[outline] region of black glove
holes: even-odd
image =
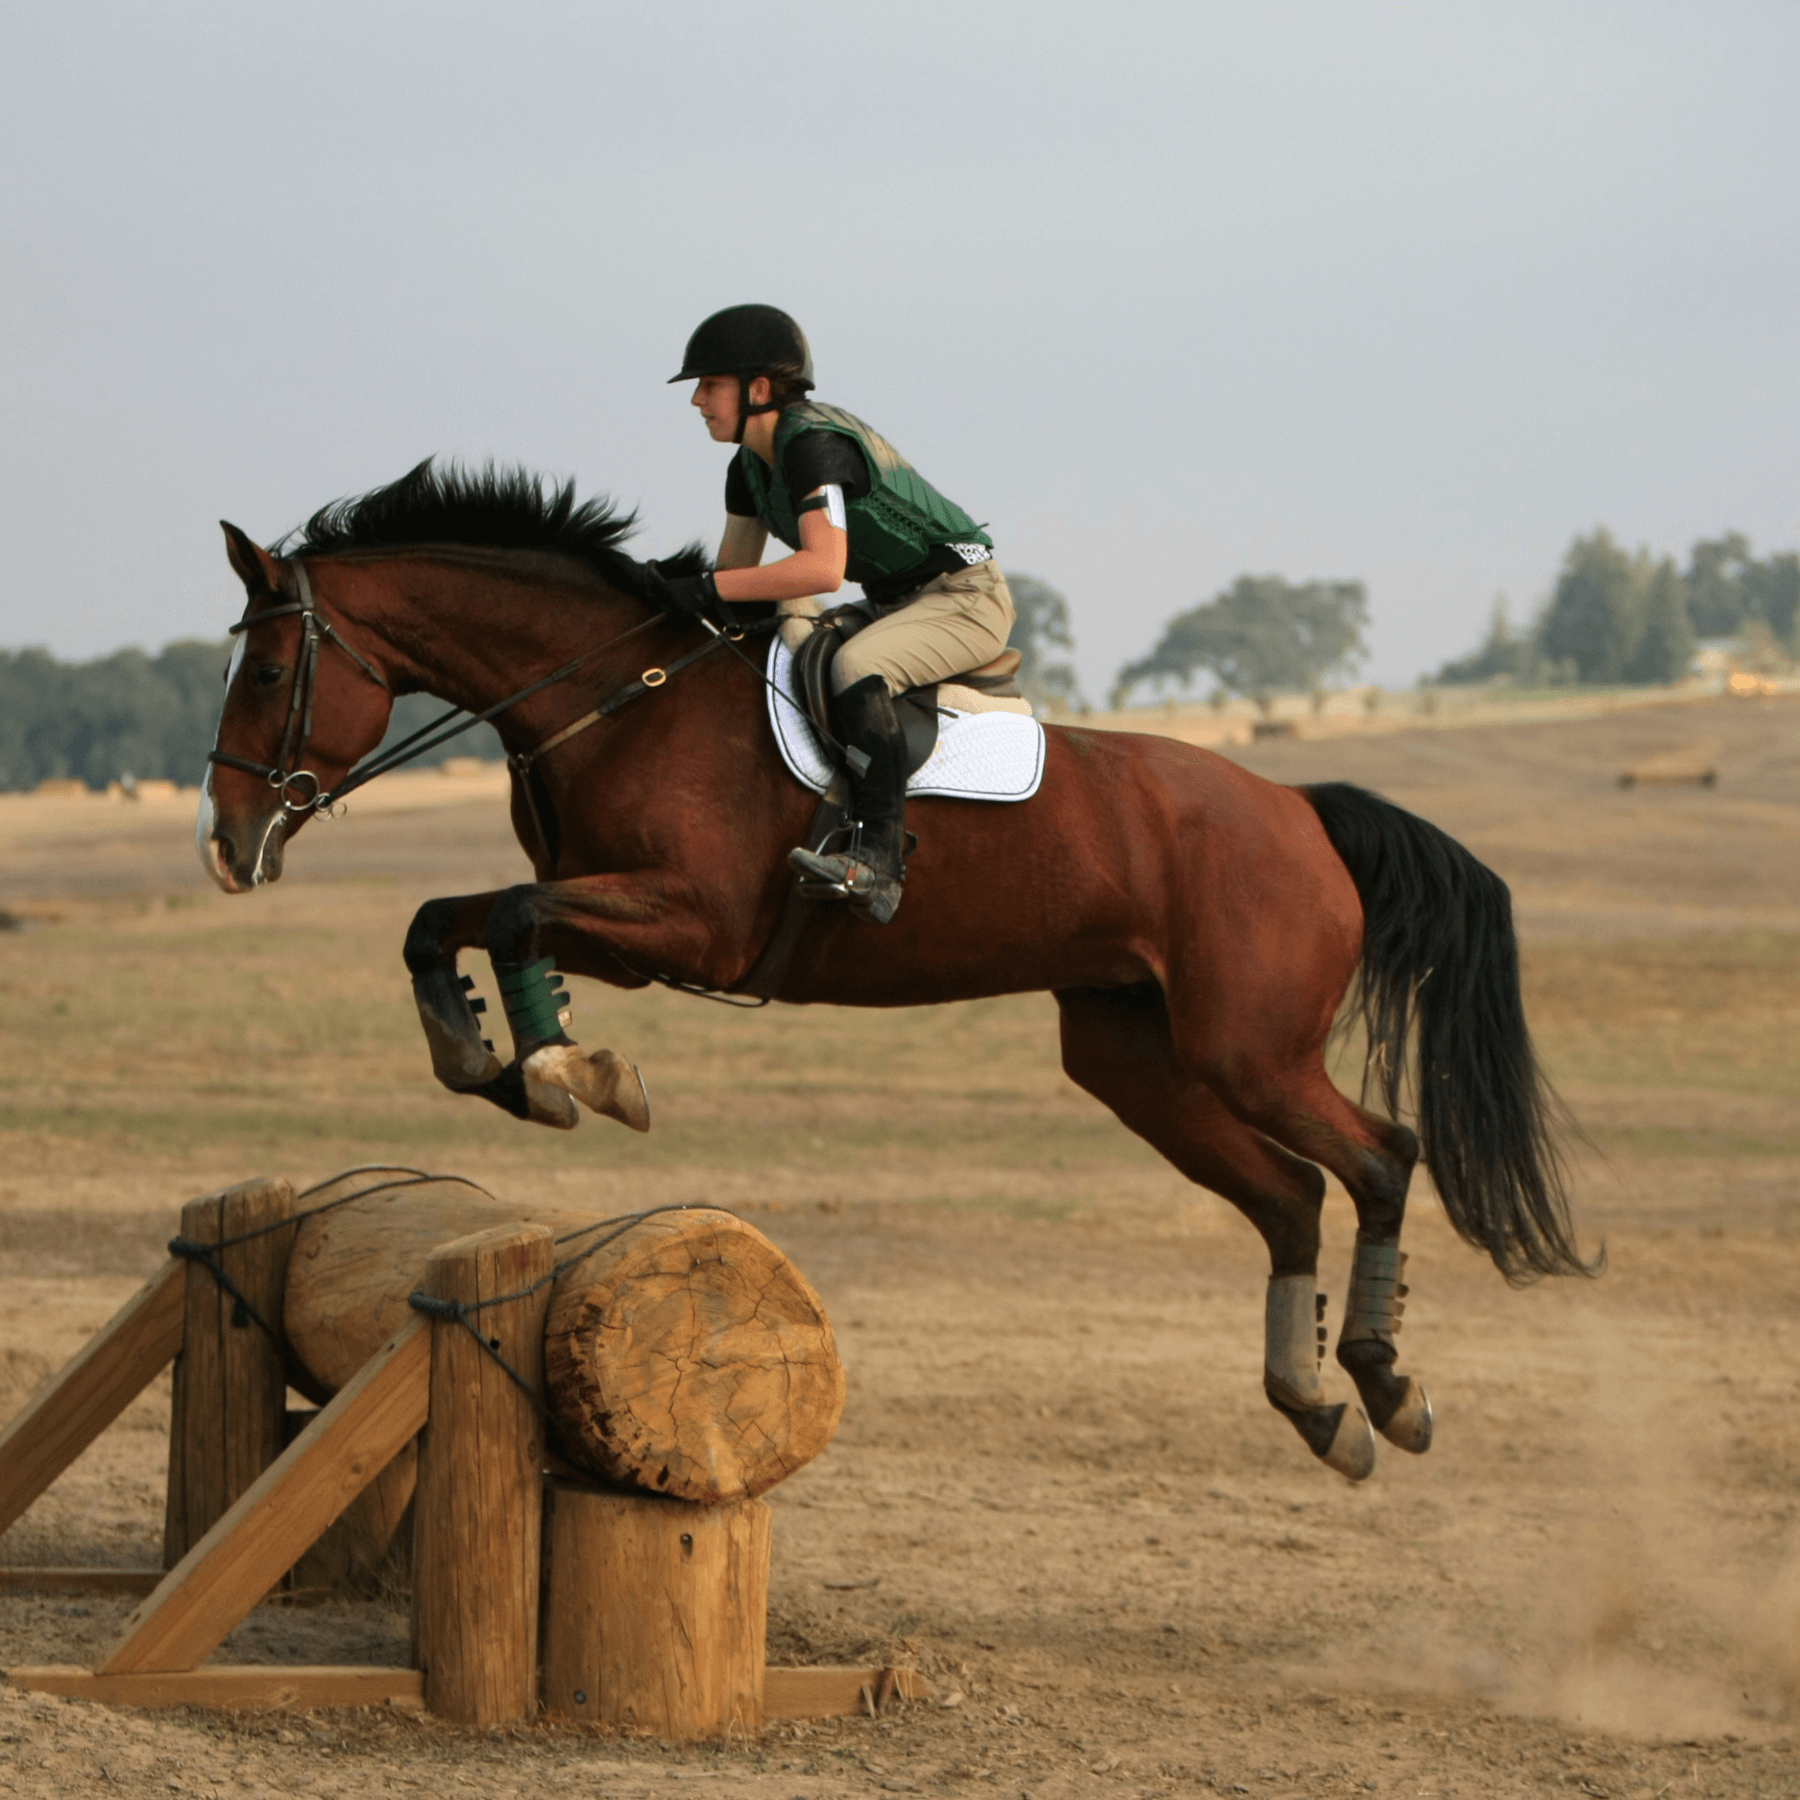
[[[666,576],[655,561],[644,564],[651,602],[670,615],[710,621],[721,626],[731,624],[729,612],[710,571],[692,575]]]

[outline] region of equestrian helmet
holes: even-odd
[[[680,372],[669,380],[671,384],[708,375],[733,374],[746,378],[775,369],[799,369],[795,379],[802,389],[810,390],[815,384],[811,353],[805,336],[795,319],[778,308],[760,304],[745,304],[726,308],[705,319],[689,338]]]

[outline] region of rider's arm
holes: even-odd
[[[801,512],[798,520],[801,548],[791,555],[759,567],[742,566],[720,567],[715,577],[718,593],[727,601],[774,601],[836,592],[843,584],[848,552],[848,533],[830,520],[830,512],[835,509],[819,506]]]
[[[761,562],[768,536],[767,530],[754,515],[747,516],[729,513],[714,568],[720,570],[756,568]]]

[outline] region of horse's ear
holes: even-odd
[[[279,563],[247,535],[242,529],[227,521],[220,520],[220,525],[226,537],[228,558],[233,569],[244,583],[249,597],[253,598],[262,593],[274,590],[278,586]]]

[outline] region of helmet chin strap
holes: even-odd
[[[750,398],[750,387],[753,377],[740,372],[738,376],[739,394],[739,416],[732,442],[742,445],[749,418],[754,415],[780,410],[779,406],[771,400],[760,405],[753,405]]]

